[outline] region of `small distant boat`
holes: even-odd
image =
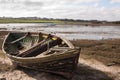
[[[11,59],[13,63],[18,65],[22,67],[25,67],[31,69],[35,69],[33,70],[48,72],[58,74],[63,76],[68,79],[72,78],[74,72],[77,66],[79,56],[80,52],[80,50],[79,48],[75,48],[70,42],[70,41],[67,40],[57,36],[45,33],[39,32],[41,33],[29,32],[10,32],[5,39],[3,43],[3,47],[2,48],[5,54]]]

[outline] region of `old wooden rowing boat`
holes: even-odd
[[[20,66],[36,70],[41,71],[53,73],[61,75],[69,79],[72,78],[72,77],[77,65],[80,52],[80,49],[76,48],[67,40],[57,36],[49,34],[43,33],[24,32],[23,32],[10,32],[7,36],[4,41],[3,46],[2,48],[4,52],[12,61],[14,63]]]

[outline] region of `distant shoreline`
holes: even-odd
[[[104,21],[90,20],[79,20],[65,19],[43,19],[35,18],[37,19],[31,18],[0,18],[0,24],[15,23],[47,23],[53,25],[77,25],[90,26],[94,26],[92,27],[97,26],[120,26],[120,21],[110,21],[112,22]]]
[[[97,26],[120,26],[120,24],[95,24],[83,23],[73,22],[75,23],[68,23],[70,22],[66,23],[59,23],[59,24],[55,22],[55,24],[53,21],[53,24],[62,25],[75,25],[88,26],[94,27]],[[50,22],[0,22],[0,24],[7,24],[14,23],[12,24],[17,23],[19,24],[24,23],[36,23],[34,24],[39,23],[52,23]]]

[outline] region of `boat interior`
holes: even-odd
[[[63,52],[70,49],[68,45],[60,38],[52,35],[51,34],[35,33],[31,33],[27,32],[29,33],[9,33],[7,38],[4,44],[4,49],[7,53],[8,54],[15,56],[22,57],[34,57],[46,55],[54,54]]]

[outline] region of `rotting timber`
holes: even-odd
[[[53,73],[61,75],[66,78],[69,79],[71,79],[76,69],[79,57],[80,52],[80,48],[77,48],[72,45],[71,42],[63,38],[59,37],[58,36],[45,33],[39,32],[41,33],[29,32],[10,32],[5,39],[3,43],[3,47],[2,48],[5,54],[11,59],[13,63],[18,65],[24,67],[31,69],[38,70],[36,71],[41,71]]]

